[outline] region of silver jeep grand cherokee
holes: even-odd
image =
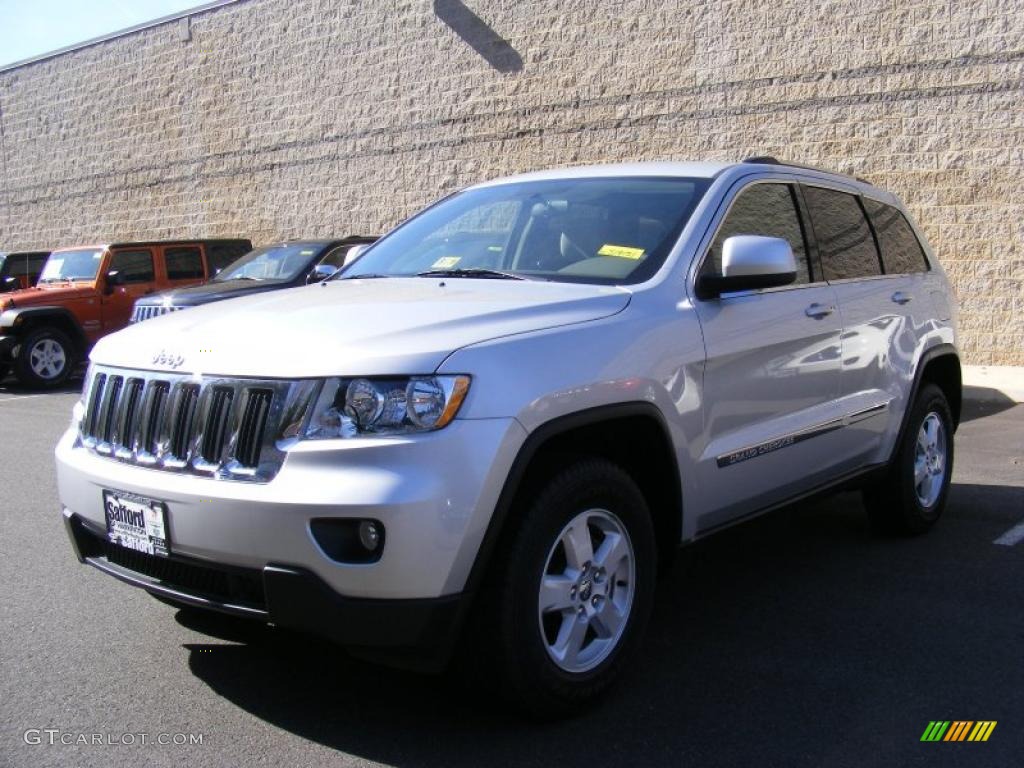
[[[78,559],[170,603],[207,608],[326,635],[362,654],[400,663],[434,667],[472,657],[511,699],[545,715],[571,711],[602,692],[637,649],[652,606],[656,574],[679,546],[808,494],[858,480],[872,521],[889,530],[919,534],[937,522],[947,498],[961,398],[954,302],[942,269],[896,197],[858,179],[761,158],[733,164],[659,163],[561,169],[483,183],[446,198],[399,226],[341,274],[317,285],[219,303],[149,321],[103,339],[95,348],[82,399],[56,452],[64,519]]]

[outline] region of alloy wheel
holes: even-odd
[[[64,347],[52,338],[43,338],[36,342],[29,350],[29,364],[33,373],[41,379],[50,380],[57,378],[63,371],[67,363],[67,359]]]
[[[914,470],[914,484],[917,501],[926,509],[934,505],[942,491],[947,464],[947,450],[945,430],[941,418],[934,412],[929,412],[920,426],[915,449]]]
[[[633,602],[636,583],[635,557],[631,540],[622,522],[611,512],[601,509],[589,509],[574,517],[563,529],[549,552],[540,583],[538,599],[538,617],[542,638],[549,657],[563,671],[573,673],[588,672],[607,659],[618,645],[628,621]]]

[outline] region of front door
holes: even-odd
[[[819,279],[813,264],[796,188],[787,183],[758,181],[746,186],[733,199],[706,256],[701,271],[720,272],[722,242],[732,235],[760,235],[788,239],[798,263],[797,281],[790,286],[725,295],[717,299],[695,302],[704,337],[706,357],[703,389],[706,439],[698,466],[699,505],[698,532],[704,532],[810,488],[832,476],[830,454],[839,384],[842,327],[833,289]]]
[[[140,297],[153,292],[156,288],[156,279],[153,254],[152,250],[147,248],[132,248],[112,252],[103,278],[107,287],[103,299],[103,333],[110,333],[127,326],[134,302]],[[111,273],[116,273],[116,277],[111,278]]]

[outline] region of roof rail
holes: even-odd
[[[773,156],[764,155],[762,156],[752,156],[744,159],[742,163],[773,165],[784,165],[790,167],[821,172],[853,178],[859,182],[867,184],[872,183],[863,178],[810,165],[781,161]]]

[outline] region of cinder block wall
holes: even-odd
[[[802,0],[683,3],[666,0],[577,1],[383,0],[373,2],[245,0],[0,73],[0,248],[44,247],[113,239],[191,235],[248,235],[254,240],[386,230],[425,203],[475,180],[546,166],[637,159],[733,159],[765,153],[854,173],[898,192],[916,215],[955,282],[961,303],[962,343],[969,362],[1024,364],[1024,0],[927,0],[923,2]]]

